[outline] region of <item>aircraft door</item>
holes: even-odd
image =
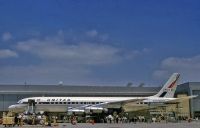
[[[28,102],[28,112],[31,113],[35,113],[35,104],[36,104],[35,100],[31,99],[29,99]]]

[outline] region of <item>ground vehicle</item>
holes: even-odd
[[[2,123],[5,127],[10,126],[14,126],[15,125],[14,118],[15,117],[11,117],[5,116],[3,118],[3,123]]]

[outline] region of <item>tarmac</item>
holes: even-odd
[[[121,124],[111,123],[113,124],[105,123],[99,123],[95,124],[85,123],[79,123],[75,125],[73,125],[69,123],[62,123],[58,125],[60,126],[50,126],[52,127],[47,126],[35,125],[37,126],[29,125],[25,125],[21,127],[15,127],[13,128],[22,128],[22,127],[27,128],[200,128],[200,122],[195,122],[187,123],[189,122],[186,122],[182,123],[135,123],[137,124],[131,123]],[[1,125],[0,128],[2,128],[5,126]]]

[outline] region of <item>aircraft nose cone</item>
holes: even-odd
[[[7,108],[10,109],[14,109],[15,107],[15,105],[11,105]]]

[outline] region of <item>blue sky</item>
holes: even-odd
[[[136,1],[128,0],[124,1],[120,0],[88,0],[84,1],[78,0],[44,0],[40,1],[30,0],[0,0],[0,14],[1,18],[0,23],[0,83],[15,84],[22,84],[26,81],[29,84],[56,84],[63,80],[63,84],[82,85],[100,85],[125,86],[129,81],[136,85],[144,83],[148,86],[158,86],[164,83],[171,73],[176,72],[181,73],[181,82],[195,81],[199,81],[200,72],[200,53],[199,49],[200,45],[200,2],[197,0],[168,0],[164,1],[156,0],[141,0]]]

